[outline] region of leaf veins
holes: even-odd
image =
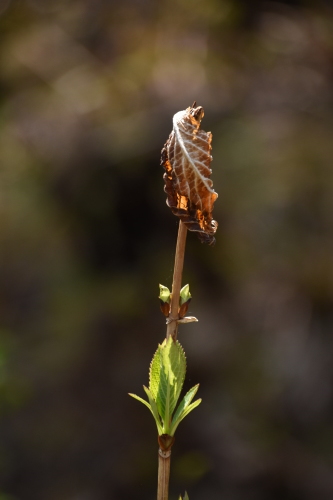
[[[215,244],[214,235],[218,225],[212,216],[213,206],[218,195],[213,188],[213,183],[210,178],[211,172],[210,165],[212,158],[210,153],[211,149],[212,133],[200,130],[200,124],[204,114],[203,108],[194,102],[192,106],[175,114],[173,118],[173,129],[162,150],[161,163],[165,170],[164,177],[165,185],[164,189],[167,195],[167,204],[171,209],[172,213],[180,218],[189,230],[198,232],[198,236],[201,241],[210,244]]]

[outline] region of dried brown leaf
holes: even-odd
[[[173,213],[181,219],[189,230],[198,232],[199,240],[212,245],[215,241],[214,235],[218,225],[213,219],[212,213],[214,203],[218,195],[213,188],[213,183],[210,178],[211,172],[210,165],[212,158],[210,153],[211,149],[212,133],[200,130],[200,124],[204,114],[203,108],[195,103],[190,107],[177,113],[173,116],[173,129],[162,150],[161,163],[165,169],[164,179],[165,183],[164,189],[167,194],[167,203]]]

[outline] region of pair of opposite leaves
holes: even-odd
[[[213,219],[212,213],[214,203],[218,196],[213,187],[213,183],[210,177],[211,173],[210,164],[212,160],[211,153],[211,146],[212,136],[211,132],[206,132],[200,129],[200,124],[204,114],[203,108],[194,102],[192,106],[175,114],[173,118],[173,129],[162,150],[161,164],[165,169],[164,179],[165,183],[165,191],[167,195],[167,203],[174,215],[178,216],[189,230],[197,232],[200,240],[212,245],[215,241],[214,235],[218,225]]]

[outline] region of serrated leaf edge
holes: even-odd
[[[149,389],[151,392],[155,401],[156,401],[158,392],[159,380],[157,384],[155,384],[154,377],[154,372],[153,372],[155,364],[159,361],[159,365],[160,363],[161,365],[160,356],[161,345],[159,344],[156,350],[150,363],[149,370]]]
[[[187,364],[186,356],[183,348],[179,341],[177,340],[174,344],[177,348],[180,357],[181,359],[179,364],[178,362],[178,367],[182,369],[181,377],[179,373],[179,371],[176,375],[174,371],[174,376],[177,382],[177,384],[174,390],[174,399],[170,408],[170,413],[171,415],[174,411],[178,402],[183,386],[186,374]]]

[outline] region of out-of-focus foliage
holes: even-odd
[[[146,411],[126,395],[147,383],[147,365],[166,332],[157,297],[160,281],[170,287],[177,226],[175,217],[166,208],[159,154],[171,126],[171,116],[196,101],[205,108],[205,130],[213,130],[213,182],[219,196],[213,212],[219,224],[214,249],[200,244],[192,233],[188,237],[184,283],[190,283],[193,296],[190,312],[200,323],[181,326],[180,339],[188,358],[187,390],[199,381],[203,404],[184,423],[173,448],[171,479],[171,500],[186,488],[192,500],[281,500],[333,499],[333,165],[333,10],[329,1],[249,2],[241,0],[124,0],[120,3],[107,0],[5,0],[0,3],[1,76],[0,153],[0,387],[1,429],[0,451],[1,493],[6,500],[119,500],[155,498],[157,455],[156,430]]]

